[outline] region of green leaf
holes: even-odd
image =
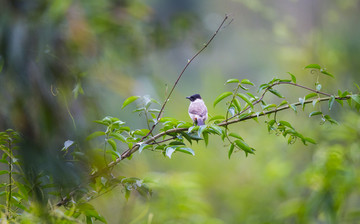
[[[326,69],[321,69],[320,71],[321,73],[331,77],[334,78],[334,76],[330,73],[325,70]]]
[[[208,126],[206,125],[201,125],[199,128],[198,132],[198,136],[201,137],[201,136],[204,131]]]
[[[10,172],[6,170],[0,170],[0,175],[7,174]]]
[[[241,82],[241,84],[245,84],[254,86],[254,85],[251,81],[247,79],[243,79]]]
[[[170,158],[171,160],[172,153],[176,151],[176,149],[171,147],[167,147],[166,150],[166,156]]]
[[[220,101],[229,96],[232,95],[232,92],[225,92],[221,94],[215,99],[213,106],[215,107]]]
[[[296,83],[296,78],[292,73],[288,72],[288,73],[291,77],[292,82],[295,83]]]
[[[311,93],[305,96],[305,100],[318,96],[317,93]]]
[[[339,124],[336,120],[332,119],[329,115],[325,115],[324,117],[326,120],[327,121],[328,121],[332,124],[337,124],[338,125]]]
[[[316,141],[313,139],[307,137],[303,138],[306,140],[304,141],[314,144],[316,144]]]
[[[254,149],[249,146],[242,140],[237,140],[233,142],[235,143],[235,144],[247,154],[247,153],[254,154]]]
[[[228,158],[230,159],[235,147],[234,144],[231,144],[228,152]]]
[[[350,96],[352,100],[356,102],[358,104],[360,104],[360,95],[356,94],[354,94]]]
[[[287,104],[289,103],[285,100],[284,100],[276,107],[279,107]]]
[[[313,107],[315,107],[315,106],[319,101],[319,99],[314,99],[312,102]]]
[[[180,147],[182,148],[176,148],[176,151],[178,151],[189,154],[195,156],[195,152],[190,148],[184,147]]]
[[[225,117],[221,115],[217,115],[212,117],[209,119],[209,123],[210,121],[219,120],[224,120],[225,118]]]
[[[208,145],[208,141],[209,137],[208,136],[208,132],[203,132],[203,136],[205,143],[206,147]]]
[[[330,111],[332,107],[335,100],[335,96],[332,95],[329,101],[329,109]]]
[[[236,108],[238,113],[240,110],[241,112],[241,106],[240,101],[236,98],[234,98],[233,104]]]
[[[312,69],[319,69],[320,71],[321,67],[321,66],[317,64],[310,64],[306,66],[305,69],[311,68]]]
[[[80,92],[80,94],[84,94],[83,87],[82,89],[81,83],[82,82],[78,81],[74,89],[73,90],[74,97],[76,100],[79,94]]]
[[[114,132],[113,132],[109,134],[111,135],[110,136],[122,142],[126,142],[126,138],[122,135],[118,133]]]
[[[238,96],[243,100],[252,108],[254,108],[253,104],[251,102],[248,97],[244,94],[240,93],[237,93]]]
[[[239,80],[237,79],[228,79],[225,84],[232,83],[239,83]]]
[[[209,127],[219,135],[222,135],[223,131],[220,126],[214,125],[212,125]]]
[[[269,105],[262,106],[263,111],[264,110],[267,110],[271,108],[275,108],[278,106],[275,104],[267,104]]]
[[[239,135],[235,133],[230,133],[229,136],[239,139],[243,140],[243,138]]]
[[[360,93],[360,88],[358,84],[354,83],[354,84],[357,88]]]
[[[112,138],[108,138],[110,139],[107,139],[107,141],[111,146],[114,151],[118,150],[117,149],[116,143]]]
[[[290,123],[286,121],[279,121],[278,123],[283,126],[289,127],[290,128],[294,130],[294,129]]]
[[[99,131],[93,133],[88,136],[87,136],[86,140],[88,141],[94,138],[105,135],[105,132]]]
[[[314,111],[310,113],[309,116],[310,117],[318,115],[322,115],[322,112],[318,111]]]
[[[124,102],[122,106],[122,110],[124,108],[131,103],[140,98],[139,96],[132,96],[128,98],[124,101]]]
[[[139,148],[139,153],[140,153],[145,149],[150,148],[153,146],[143,143],[142,143]]]
[[[296,112],[297,112],[297,109],[295,105],[294,104],[290,104],[289,107]]]
[[[272,88],[271,88],[267,90],[270,90],[268,91],[274,94],[275,95],[280,98],[284,98],[284,97],[281,93],[276,90]]]

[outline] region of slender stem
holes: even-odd
[[[141,142],[150,135],[155,128],[156,126],[159,122],[160,118],[161,118],[166,105],[170,98],[174,90],[182,76],[187,69],[188,67],[197,56],[205,50],[216,36],[220,30],[224,25],[227,19],[228,19],[228,15],[225,15],[224,19],[223,20],[215,32],[211,37],[195,55],[193,55],[191,59],[189,59],[179,75],[173,86],[163,104],[161,108],[157,117],[157,121],[152,127],[147,135],[143,137],[140,141]]]

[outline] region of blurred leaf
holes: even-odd
[[[209,136],[208,132],[203,132],[203,136],[204,140],[206,146],[208,146],[209,137],[208,134]]]
[[[356,94],[354,94],[350,96],[352,100],[356,102],[358,104],[360,104],[360,95]]]
[[[0,175],[7,174],[10,172],[6,170],[0,170]]]
[[[131,103],[140,98],[139,96],[132,96],[128,98],[124,101],[124,102],[122,106],[122,109]]]
[[[152,145],[147,145],[149,144],[142,143],[139,148],[139,153],[141,153],[144,149],[151,148],[152,148]]]
[[[229,96],[232,95],[232,92],[225,92],[221,94],[215,99],[213,106],[215,107],[220,101]]]
[[[305,69],[310,68],[315,69],[319,69],[320,70],[321,69],[320,65],[316,64],[310,64],[306,66]]]
[[[198,130],[198,136],[201,137],[201,136],[204,131],[208,126],[206,125],[201,125]]]
[[[87,136],[86,140],[88,141],[94,138],[105,135],[105,132],[99,131],[93,133],[88,136]]]
[[[215,131],[218,135],[222,135],[223,133],[223,131],[221,127],[216,125],[211,125],[210,128]]]
[[[285,100],[284,100],[276,107],[279,107],[287,104],[289,103]]]
[[[290,123],[286,121],[279,121],[278,123],[281,125],[288,127],[292,129],[294,129]]]
[[[240,101],[236,98],[234,98],[233,104],[234,104],[237,110],[237,112],[240,112],[241,110],[241,106]]]
[[[335,124],[339,125],[339,124],[336,120],[332,119],[329,115],[326,115],[323,117],[327,120],[325,121],[329,121],[331,124]]]
[[[316,86],[316,90],[319,91],[322,89],[322,85],[321,84],[317,84]]]
[[[82,89],[81,83],[82,82],[78,81],[74,89],[73,88],[74,97],[76,100],[79,94],[84,94],[83,87]]]
[[[237,79],[228,79],[225,84],[232,83],[239,83],[239,80]]]

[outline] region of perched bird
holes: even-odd
[[[199,94],[195,94],[189,97],[185,97],[191,101],[190,103],[188,112],[195,125],[199,125],[200,126],[205,124],[205,121],[207,118],[208,117],[207,108],[204,102]]]

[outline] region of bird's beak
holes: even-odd
[[[186,97],[186,99],[190,99],[190,97]]]

